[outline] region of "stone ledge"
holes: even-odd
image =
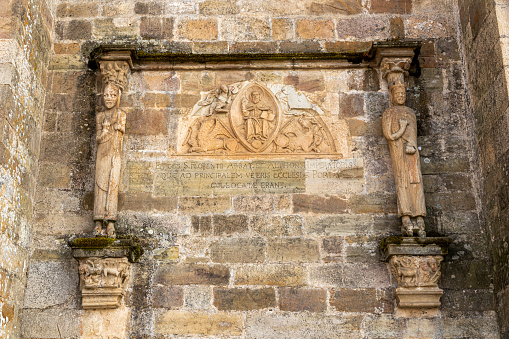
[[[430,255],[440,255],[445,256],[448,252],[448,246],[453,240],[448,237],[429,237],[425,238],[415,237],[392,236],[390,237],[384,238],[380,244],[380,248],[383,253],[384,260],[388,261],[392,255],[419,255],[423,256]]]
[[[73,257],[79,259],[91,257],[106,258],[120,258],[124,257],[128,258],[130,262],[137,262],[143,253],[143,250],[139,243],[134,238],[116,239],[101,237],[92,237],[88,238],[78,238],[69,240],[69,245],[72,250]]]

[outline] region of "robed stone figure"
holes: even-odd
[[[115,237],[115,230],[114,225],[117,218],[118,193],[120,178],[122,144],[126,123],[126,114],[119,107],[120,98],[127,72],[124,65],[116,63],[108,63],[102,68],[103,78],[103,100],[105,109],[97,113],[96,118],[96,134],[97,152],[95,176],[94,203],[94,214],[93,219],[95,223],[94,233],[97,235],[106,235],[109,237]]]
[[[425,231],[424,218],[426,211],[419,153],[417,145],[417,126],[415,112],[410,108],[405,106],[406,98],[406,88],[404,84],[400,83],[391,84],[390,91],[392,106],[385,111],[382,118],[383,132],[389,146],[397,194],[398,215],[402,220],[402,229],[403,235],[413,236],[414,230],[418,231],[418,236],[425,237]]]

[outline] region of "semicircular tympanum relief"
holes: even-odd
[[[296,91],[293,86],[276,84],[266,85],[256,81],[245,81],[226,85],[220,85],[217,89],[201,93],[201,98],[194,106],[190,113],[182,118],[183,132],[180,136],[178,154],[185,155],[265,155],[271,154],[288,155],[325,156],[329,155],[339,158],[351,157],[350,144],[350,135],[347,122],[335,116],[327,115],[319,106],[309,100],[304,93]]]

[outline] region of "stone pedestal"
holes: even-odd
[[[131,276],[131,262],[135,262],[142,253],[141,247],[133,239],[124,239],[116,240],[109,238],[100,237],[98,238],[80,238],[69,241],[72,249],[74,258],[78,260],[79,264],[80,286],[82,294],[82,305],[84,309],[110,309],[120,307],[127,286]]]
[[[423,310],[438,310],[443,292],[438,286],[438,281],[441,274],[440,269],[440,265],[444,257],[447,253],[448,246],[452,241],[450,238],[444,237],[416,238],[418,237],[388,237],[382,241],[381,246],[386,262],[388,262],[390,271],[397,281],[398,285],[394,293],[397,301],[397,304],[400,309]]]

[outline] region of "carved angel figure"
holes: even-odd
[[[383,133],[388,143],[390,152],[394,177],[396,186],[398,209],[398,216],[402,218],[402,235],[413,236],[414,230],[418,230],[418,236],[425,237],[425,227],[423,218],[426,214],[426,209],[425,204],[419,153],[417,145],[417,125],[415,113],[411,108],[405,106],[406,98],[406,89],[404,84],[400,83],[395,83],[390,88],[391,100],[392,106],[385,111],[382,118],[383,129]]]

